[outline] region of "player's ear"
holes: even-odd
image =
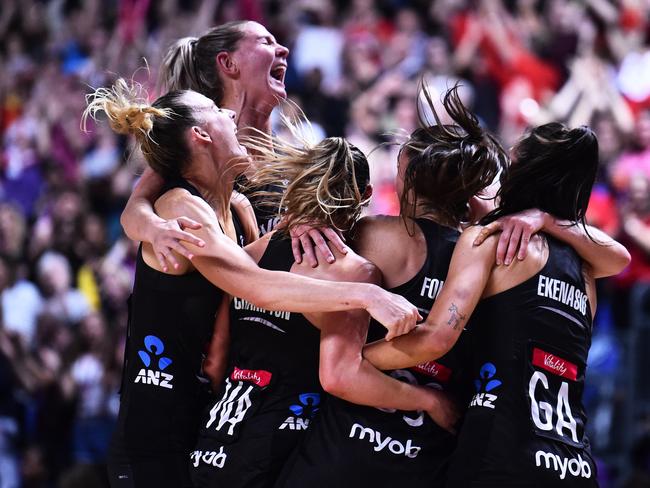
[[[236,78],[239,73],[239,68],[238,64],[234,58],[232,54],[226,51],[222,51],[217,54],[215,60],[218,70],[226,76],[233,78]]]
[[[190,137],[193,143],[204,144],[212,144],[212,139],[210,135],[206,130],[201,127],[197,126],[192,126],[190,130]]]

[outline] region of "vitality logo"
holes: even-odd
[[[318,405],[320,404],[320,393],[303,393],[298,396],[299,403],[290,406],[289,409],[293,414],[286,418],[279,428],[279,430],[289,429],[290,430],[306,430],[308,427],[311,420],[319,409]]]
[[[501,386],[502,382],[495,378],[496,372],[496,368],[493,363],[487,362],[481,368],[479,374],[479,379],[475,380],[474,382],[477,392],[471,400],[470,407],[477,406],[494,409],[495,407],[494,403],[498,397],[490,392]]]
[[[141,369],[135,379],[135,383],[139,383],[151,385],[169,389],[173,389],[171,382],[173,379],[173,375],[162,372],[173,363],[169,357],[162,357],[165,348],[162,340],[154,335],[147,335],[144,340],[144,344],[145,350],[138,351],[138,354],[145,367]],[[157,369],[150,369],[157,366]],[[155,363],[154,367],[151,363]]]

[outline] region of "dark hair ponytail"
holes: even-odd
[[[476,116],[464,106],[458,94],[458,84],[447,91],[443,99],[443,106],[455,124],[446,126],[442,123],[426,86],[422,83],[420,90],[435,119],[436,125],[431,125],[418,107],[420,127],[413,132],[400,151],[405,153],[408,161],[404,174],[404,189],[400,201],[402,217],[413,216],[418,206],[436,215],[440,222],[451,227],[457,227],[467,216],[468,202],[470,198],[491,184],[500,170],[507,162],[507,155],[495,138],[481,128]]]
[[[598,142],[595,133],[587,126],[570,129],[560,123],[554,122],[531,129],[513,148],[513,162],[507,171],[502,174],[501,187],[497,194],[499,201],[499,207],[485,217],[482,223],[488,223],[500,217],[532,208],[537,208],[560,218],[585,225],[585,216],[598,166]]]
[[[188,37],[178,40],[170,47],[165,56],[160,70],[159,83],[163,92],[175,90],[191,90],[196,91],[210,98],[219,106],[222,102],[223,96],[223,85],[217,68],[216,57],[219,52],[232,52],[236,50],[239,42],[245,35],[241,28],[248,20],[229,22],[210,29],[200,37]]]

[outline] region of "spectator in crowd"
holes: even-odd
[[[87,298],[77,289],[71,287],[71,270],[67,259],[62,255],[48,250],[37,262],[37,267],[38,280],[44,295],[43,313],[64,324],[75,325],[90,314],[90,308]]]

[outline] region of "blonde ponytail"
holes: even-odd
[[[145,91],[140,84],[133,82],[129,85],[124,79],[119,78],[110,89],[104,88],[98,88],[93,93],[86,96],[87,106],[83,113],[81,127],[86,132],[87,118],[90,117],[96,120],[98,112],[104,112],[108,118],[111,127],[116,133],[126,135],[133,134],[141,144],[146,143],[154,126],[154,117],[169,118],[172,113],[170,109],[155,108],[148,103]]]
[[[368,162],[362,152],[343,138],[331,137],[314,144],[308,136],[309,122],[303,117],[297,121],[281,116],[292,137],[293,142],[252,129],[254,135],[242,137],[242,142],[248,149],[254,161],[255,172],[250,178],[251,189],[257,196],[264,197],[264,203],[284,211],[287,231],[301,224],[331,227],[343,232],[350,231],[360,216],[363,206],[368,202],[365,193],[369,180]],[[267,185],[282,185],[287,187],[283,193],[254,190]]]
[[[191,161],[191,151],[185,136],[188,128],[201,123],[194,115],[193,107],[185,100],[185,95],[189,92],[176,90],[165,94],[150,104],[145,91],[138,83],[118,79],[111,88],[99,88],[86,97],[87,106],[82,116],[81,127],[85,132],[88,117],[97,120],[99,111],[105,113],[114,132],[121,134],[135,136],[142,153],[150,167],[164,178],[175,178],[181,176]]]

